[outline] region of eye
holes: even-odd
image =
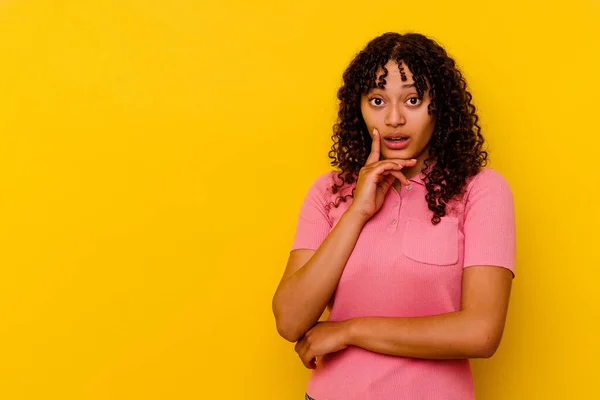
[[[369,101],[370,104],[376,107],[381,107],[384,103],[382,99],[378,97],[373,97],[375,98],[370,98]]]
[[[410,106],[417,106],[421,103],[421,99],[417,97],[412,97],[407,100],[407,104]]]

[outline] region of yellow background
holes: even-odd
[[[363,1],[280,1],[3,0],[0,4],[0,399],[301,399],[308,374],[293,351],[293,346],[277,336],[269,303],[286,261],[301,200],[315,177],[329,169],[328,153],[338,87],[347,62],[370,38],[389,30],[422,32],[439,40],[462,66],[478,105],[494,168],[510,181],[515,195],[518,229],[518,272],[502,347],[492,359],[473,362],[478,399],[591,399],[598,395],[599,325],[598,186],[598,121],[600,9],[599,1],[426,1],[370,3]]]

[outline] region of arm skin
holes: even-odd
[[[320,322],[307,332],[296,345],[296,350],[307,368],[315,368],[314,358],[352,346],[356,346],[378,353],[397,356],[428,359],[444,359],[489,358],[494,354],[500,343],[504,329],[513,277],[512,272],[505,268],[489,266],[474,266],[465,268],[463,276],[462,299],[461,309],[455,312],[431,316],[409,318],[377,317],[356,318],[338,322]]]

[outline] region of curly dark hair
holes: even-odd
[[[446,213],[446,205],[453,199],[463,195],[468,178],[476,175],[487,163],[488,153],[482,150],[484,141],[475,108],[465,80],[455,62],[439,44],[424,35],[416,33],[403,34],[388,32],[370,41],[364,49],[357,54],[343,74],[343,84],[336,94],[340,102],[337,121],[334,126],[333,144],[329,153],[332,165],[340,170],[337,175],[341,183],[333,183],[332,190],[334,194],[340,193],[342,187],[356,182],[360,169],[365,165],[371,146],[372,141],[361,113],[361,97],[377,86],[383,88],[387,74],[386,63],[394,60],[398,66],[406,65],[412,73],[418,95],[422,97],[429,84],[429,95],[431,99],[427,112],[435,117],[435,128],[429,144],[429,154],[422,171],[427,192],[426,199],[429,209],[433,212],[432,223],[437,225]],[[350,195],[340,195],[332,205],[336,207],[354,194],[354,189]],[[384,71],[382,76],[375,76],[380,68]]]

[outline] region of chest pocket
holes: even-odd
[[[458,262],[459,254],[458,218],[445,218],[437,225],[433,225],[430,220],[408,219],[405,231],[403,237],[402,252],[408,258],[421,263],[443,266],[453,265]]]

